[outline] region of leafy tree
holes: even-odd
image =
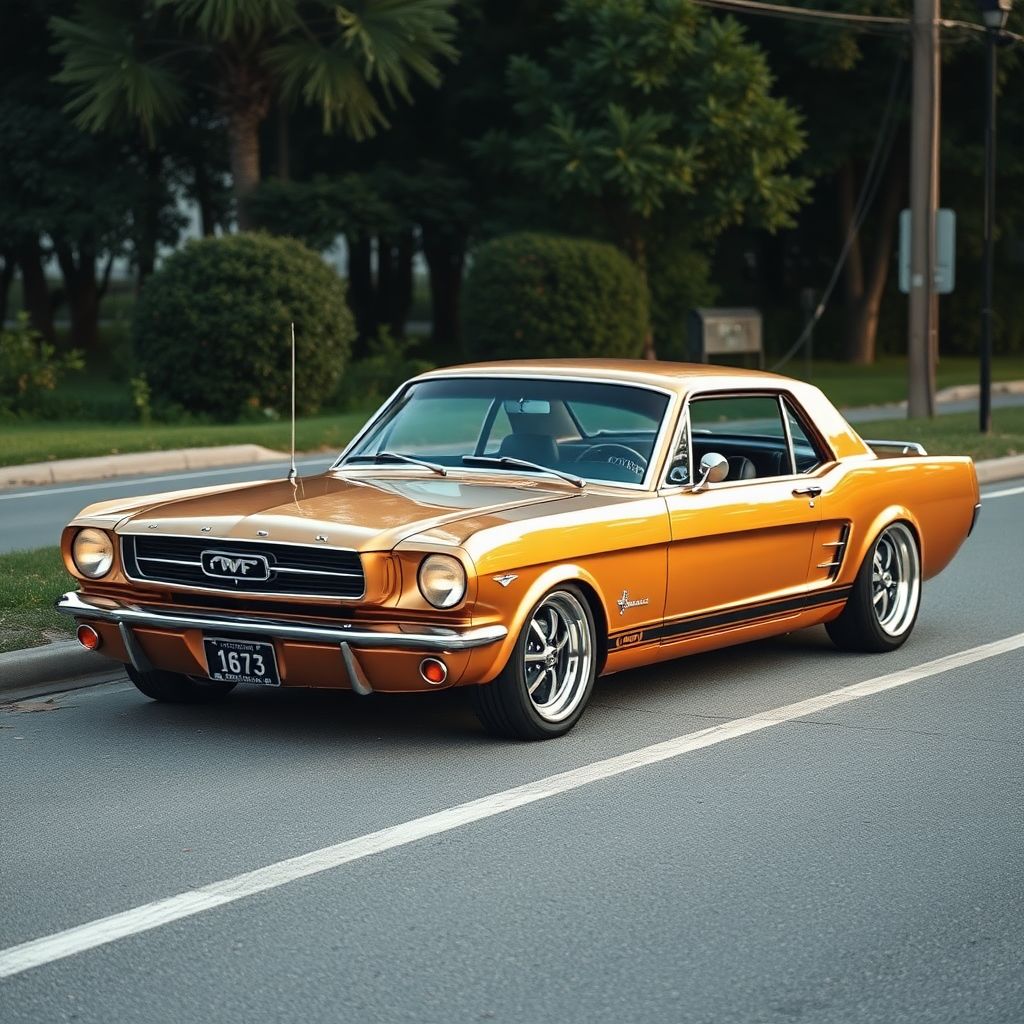
[[[175,241],[179,225],[162,177],[146,175],[131,147],[102,142],[73,128],[61,111],[59,94],[46,83],[31,82],[28,97],[21,88],[9,89],[0,104],[0,130],[9,149],[0,165],[0,225],[16,239],[18,256],[37,329],[52,342],[51,296],[42,269],[44,257],[55,256],[61,269],[70,316],[72,346],[89,351],[97,349],[99,304],[107,288],[114,258],[138,253],[140,242],[150,230],[153,243]],[[147,210],[155,210],[155,224],[148,225],[143,222]]]
[[[481,239],[544,221],[536,189],[528,196],[515,196],[506,182],[490,179],[473,166],[468,144],[499,123],[513,125],[514,117],[505,96],[504,66],[511,53],[525,51],[543,53],[552,21],[547,0],[459,0],[454,9],[459,25],[453,41],[462,55],[437,90],[413,82],[414,105],[395,108],[390,129],[354,147],[338,134],[326,136],[312,108],[294,109],[288,117],[288,182],[279,169],[277,180],[265,182],[248,203],[256,220],[277,232],[295,234],[313,244],[312,235],[326,235],[323,244],[328,246],[339,233],[345,236],[350,284],[349,299],[360,326],[360,352],[366,352],[380,324],[400,336],[412,297],[413,257],[421,254],[429,272],[433,327],[430,350],[432,360],[458,359],[460,353],[458,308],[467,251]],[[281,132],[265,134],[268,154],[276,153],[280,168]]]
[[[101,139],[80,132],[61,111],[69,96],[49,79],[57,69],[47,22],[50,16],[71,11],[67,0],[28,0],[24,3],[0,5],[0,236],[5,278],[17,264],[21,272],[25,306],[37,331],[52,344],[55,337],[53,317],[55,307],[66,300],[72,320],[72,345],[92,350],[97,345],[99,304],[115,257],[126,256],[143,272],[151,268],[158,245],[176,244],[182,221],[177,209],[166,151],[144,150],[134,137]],[[55,257],[64,277],[63,289],[51,289],[44,268]]]
[[[661,226],[671,221],[692,246],[710,250],[725,228],[749,219],[771,229],[790,224],[809,186],[785,170],[804,144],[796,113],[785,101],[772,96],[773,80],[762,52],[748,42],[736,20],[712,18],[685,0],[563,0],[555,14],[561,36],[542,59],[515,56],[508,65],[508,85],[521,126],[517,135],[497,130],[486,137],[479,151],[536,183],[548,197],[581,212],[606,237],[619,244],[646,276],[660,259],[658,242]]]
[[[420,78],[436,86],[440,78],[436,60],[456,57],[450,41],[455,23],[449,10],[454,0],[363,0],[343,6],[326,0],[100,0],[96,6],[81,7],[75,17],[51,20],[63,66],[58,79],[73,89],[77,125],[95,131],[137,124],[152,145],[159,126],[181,120],[188,110],[186,81],[195,79],[209,92],[226,121],[239,226],[253,226],[243,201],[261,179],[259,127],[277,94],[286,105],[301,101],[321,111],[323,132],[340,127],[356,139],[365,138],[388,124],[384,109],[409,98],[412,78]]]

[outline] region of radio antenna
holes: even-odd
[[[296,418],[295,405],[296,383],[296,349],[294,320],[291,324],[291,432],[290,455],[290,468],[288,474],[288,481],[294,484],[297,477],[297,471],[295,463],[295,428]]]

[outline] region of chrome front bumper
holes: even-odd
[[[378,628],[345,624],[334,626],[304,625],[285,620],[235,616],[211,612],[183,613],[148,608],[111,598],[84,595],[72,590],[55,602],[56,611],[76,617],[113,623],[119,626],[175,630],[190,629],[225,631],[232,633],[335,645],[342,644],[367,648],[394,648],[432,652],[450,652],[463,651],[499,642],[509,634],[505,626],[495,625],[459,630],[415,624],[399,624]]]

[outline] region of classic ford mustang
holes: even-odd
[[[75,617],[81,644],[122,662],[139,690],[158,701],[199,702],[221,697],[238,684],[350,688],[362,694],[468,686],[476,712],[487,729],[512,738],[539,739],[565,734],[581,716],[598,675],[820,624],[840,648],[881,652],[899,647],[914,629],[924,580],[943,570],[971,531],[981,505],[973,463],[965,457],[931,457],[911,442],[864,442],[815,386],[762,372],[650,361],[566,360],[489,363],[429,371],[404,385],[376,413],[328,471],[317,476],[168,493],[90,505],[62,533],[62,556],[82,587],[59,598],[57,608]]]

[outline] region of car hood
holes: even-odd
[[[340,475],[331,472],[290,482],[283,480],[146,496],[91,505],[76,518],[77,525],[94,524],[116,529],[119,534],[148,534],[239,539],[261,539],[290,543],[320,543],[359,550],[389,550],[402,541],[425,531],[456,545],[481,528],[520,519],[534,507],[580,500],[581,490],[556,480],[515,477],[515,483],[485,478],[473,480],[402,475],[398,473]]]

